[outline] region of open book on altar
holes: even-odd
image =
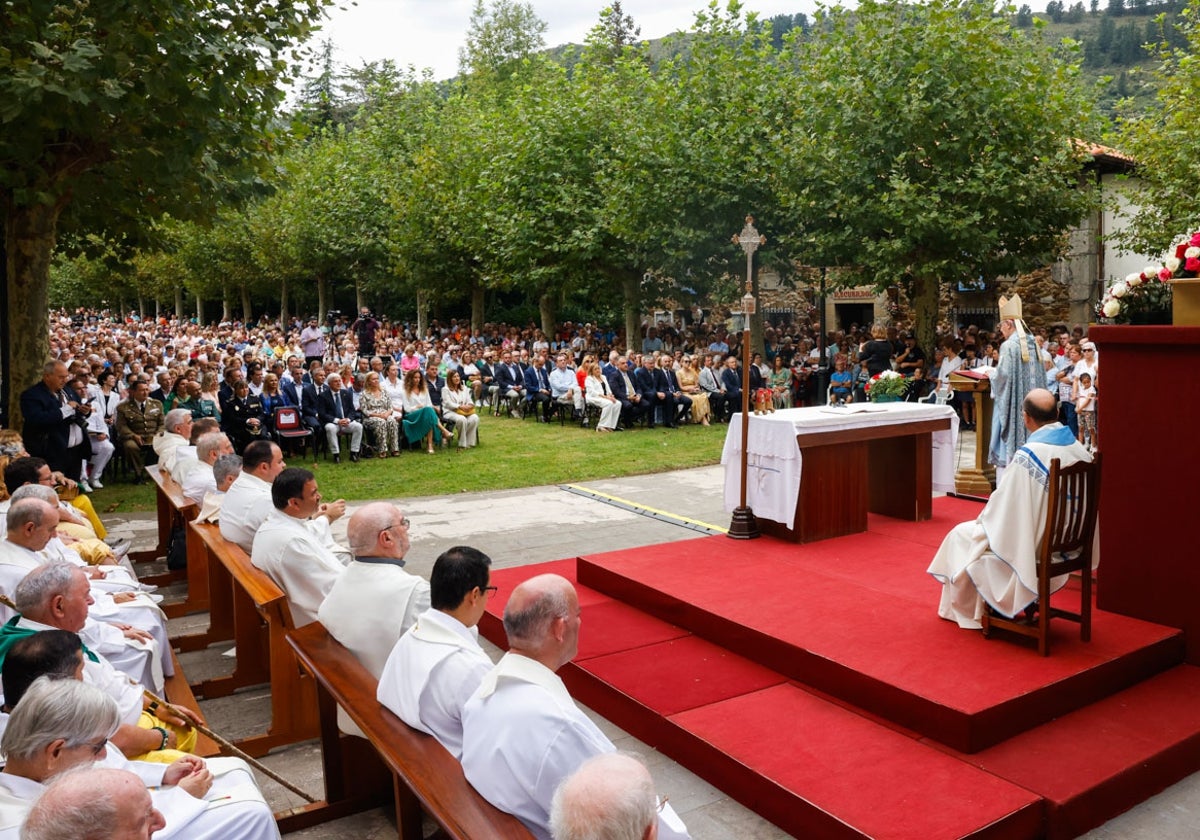
[[[882,412],[887,411],[886,405],[869,403],[871,402],[861,403],[840,404],[835,406],[826,407],[818,409],[824,413],[837,414],[852,414],[874,412]]]

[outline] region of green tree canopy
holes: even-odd
[[[126,2],[65,3],[39,0],[0,5],[0,208],[4,213],[7,288],[12,324],[8,352],[12,367],[3,387],[11,392],[29,386],[47,354],[47,292],[50,262],[61,215],[69,204],[93,212],[80,214],[90,221],[144,219],[169,211],[185,217],[212,210],[212,196],[254,186],[271,151],[275,111],[282,99],[297,49],[330,0],[130,0]]]
[[[1081,182],[1081,153],[1071,138],[1090,135],[1092,107],[1079,88],[1076,64],[1063,60],[1038,36],[1038,27],[1018,32],[985,1],[941,0],[911,5],[864,0],[853,14],[834,9],[823,23],[828,33],[796,46],[795,122],[803,127],[788,158],[798,169],[788,182],[798,187],[790,198],[798,218],[810,219],[806,237],[823,264],[858,266],[858,277],[880,288],[908,282],[921,342],[930,347],[937,323],[939,283],[983,276],[994,278],[1043,265],[1054,256],[1065,231],[1080,221],[1092,196]]]

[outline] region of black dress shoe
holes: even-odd
[[[333,457],[333,462],[336,466],[336,464],[340,464],[341,460],[340,458],[340,454],[334,454]]]
[[[350,456],[350,460],[352,463],[356,463],[360,461],[360,456],[358,452],[351,452]]]

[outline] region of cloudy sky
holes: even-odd
[[[342,0],[340,9],[333,7],[317,40],[332,39],[338,62],[358,67],[363,61],[394,60],[402,67],[412,64],[419,68],[432,67],[436,79],[452,77],[457,71],[457,56],[468,27],[473,0],[358,0],[356,5],[349,5],[350,0]],[[549,47],[569,42],[580,43],[610,0],[531,0],[536,13],[547,23],[546,42]],[[658,38],[678,30],[692,28],[695,11],[707,8],[707,0],[622,0],[623,11],[632,16],[644,39]],[[815,0],[746,0],[744,7],[765,17],[802,12],[813,14]]]

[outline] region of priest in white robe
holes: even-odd
[[[249,555],[252,551],[254,538],[259,528],[275,508],[270,494],[273,481],[286,466],[280,448],[273,442],[262,440],[250,443],[244,450],[241,472],[229,487],[221,504],[222,512],[219,518],[219,527],[223,538],[238,545]],[[340,499],[334,502],[320,505],[314,516],[307,521],[307,526],[318,541],[344,564],[349,562],[352,553],[334,540],[330,525],[345,513],[345,501]]]
[[[321,499],[315,478],[310,471],[298,468],[289,468],[282,471],[272,484],[272,499],[275,508],[259,528],[252,545],[251,560],[254,566],[266,572],[287,596],[294,625],[299,628],[317,620],[320,606],[346,567],[313,533],[308,526],[308,520],[319,512]]]
[[[463,768],[466,778],[482,796],[498,808],[517,817],[538,840],[551,840],[549,817],[554,790],[592,756],[617,750],[613,744],[574,702],[556,671],[577,655],[581,612],[574,587],[561,576],[546,574],[529,579],[516,587],[507,605],[504,620],[510,650],[485,677],[463,709]],[[658,835],[663,840],[690,836],[668,803],[659,814]]]
[[[927,571],[942,584],[938,615],[968,629],[980,629],[983,610],[989,607],[1011,619],[1037,600],[1036,552],[1044,531],[1047,506],[1049,465],[1056,457],[1064,468],[1081,461],[1090,462],[1093,457],[1058,420],[1053,394],[1041,388],[1032,390],[1024,400],[1024,423],[1030,433],[1024,445],[1016,452],[989,501],[975,521],[959,524],[947,534]],[[1052,580],[1053,591],[1062,587],[1069,577],[1064,575]]]
[[[378,688],[377,700],[414,728],[432,735],[457,759],[462,758],[462,708],[494,664],[479,645],[477,625],[486,609],[489,595],[494,589],[490,584],[490,558],[473,547],[459,546],[447,550],[436,560],[431,575],[431,608],[422,613],[413,627],[401,636],[384,665]]]
[[[340,574],[318,610],[318,618],[334,638],[343,645],[378,679],[391,650],[402,635],[430,605],[430,587],[425,580],[404,570],[404,558],[410,546],[409,521],[397,506],[383,501],[361,507],[349,520],[347,533],[354,558]],[[342,731],[362,737],[361,732],[339,707],[338,721]]]
[[[0,776],[0,840],[19,837],[19,824],[49,781],[60,774],[101,761],[105,767],[131,771],[150,788],[152,804],[163,815],[166,825],[155,834],[155,838],[189,840],[273,840],[280,837],[274,819],[245,762],[235,759],[205,760],[188,755],[168,765],[129,761],[107,740],[117,728],[119,715],[111,699],[87,685],[71,679],[53,680],[43,677],[35,681],[16,705],[4,732],[3,745],[10,761]],[[47,731],[54,731],[55,738],[47,743]],[[61,746],[62,740],[79,746]]]

